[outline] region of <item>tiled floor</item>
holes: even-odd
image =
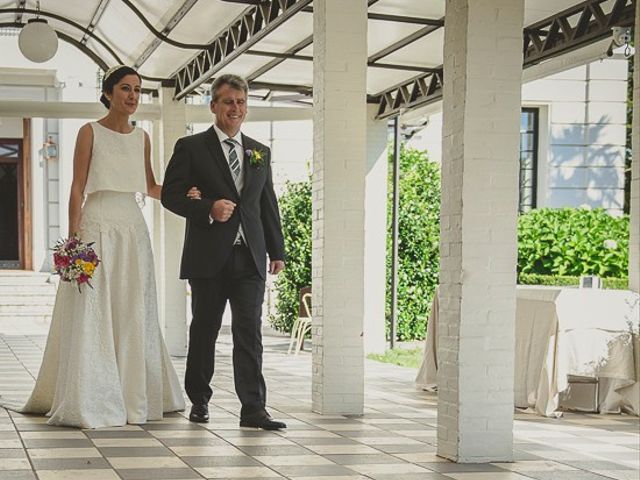
[[[239,407],[232,385],[229,336],[224,334],[220,340],[211,422],[205,425],[192,424],[181,414],[172,414],[160,422],[121,428],[86,430],[48,427],[42,417],[26,416],[0,409],[0,479],[81,480],[231,479],[358,480],[523,480],[529,478],[544,480],[593,480],[597,479],[638,480],[640,476],[639,418],[622,415],[589,415],[567,414],[561,420],[516,413],[514,437],[515,464],[457,464],[448,462],[436,456],[436,396],[413,388],[414,370],[367,361],[366,413],[363,417],[323,416],[312,414],[310,406],[310,355],[288,356],[284,353],[287,341],[281,337],[266,336],[265,369],[269,391],[268,403],[273,416],[287,421],[289,428],[283,432],[267,432],[239,429],[237,414]],[[29,394],[41,357],[45,336],[0,335],[0,392],[5,397],[23,399]],[[184,372],[184,359],[173,359],[180,376]]]

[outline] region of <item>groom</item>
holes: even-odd
[[[226,74],[217,78],[212,85],[210,109],[215,115],[215,124],[206,131],[178,140],[166,171],[161,200],[166,208],[187,219],[180,277],[189,280],[192,293],[192,312],[185,380],[186,391],[192,403],[189,419],[194,422],[208,422],[208,403],[212,395],[210,384],[214,371],[215,345],[227,300],[230,304],[232,313],[233,359],[235,390],[241,402],[240,426],[273,430],[287,428],[284,423],[272,419],[266,410],[266,388],[262,370],[261,310],[265,288],[267,252],[269,256],[269,273],[276,275],[284,268],[284,244],[277,201],[272,184],[270,148],[241,133],[241,127],[247,113],[248,84],[244,79],[235,75]],[[194,184],[202,191],[202,200],[191,200],[183,195]]]

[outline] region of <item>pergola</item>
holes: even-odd
[[[640,15],[633,0],[361,0],[88,0],[42,1],[39,13],[28,0],[0,0],[0,27],[20,27],[37,13],[54,27],[60,39],[76,46],[104,69],[120,62],[135,66],[143,77],[145,86],[157,99],[146,114],[155,122],[156,170],[162,171],[177,138],[185,134],[187,122],[208,117],[204,107],[198,110],[184,101],[188,96],[205,94],[213,78],[228,71],[247,77],[252,99],[289,103],[288,109],[270,110],[280,118],[298,118],[311,107],[314,123],[313,214],[313,409],[319,413],[363,414],[365,350],[378,349],[384,333],[387,118],[414,118],[439,107],[444,113],[442,181],[439,359],[438,454],[459,462],[512,460],[512,445],[517,193],[520,96],[522,81],[595,60],[609,46],[612,26],[640,26]],[[154,225],[161,304],[168,343],[174,352],[183,352],[186,342],[184,286],[177,280],[182,221],[157,207]],[[640,201],[639,116],[634,114],[629,288],[640,289]],[[1,114],[69,115],[32,102],[12,103],[0,102]],[[635,69],[634,113],[638,112],[640,75]],[[91,115],[91,107],[74,107],[74,115]]]

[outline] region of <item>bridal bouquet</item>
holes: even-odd
[[[99,265],[100,261],[92,246],[94,242],[88,243],[83,242],[78,238],[73,236],[67,239],[62,239],[57,242],[54,248],[53,258],[55,271],[54,273],[60,275],[61,280],[68,282],[76,282],[79,292],[82,284],[86,284],[93,288],[89,281],[92,277],[97,266]]]

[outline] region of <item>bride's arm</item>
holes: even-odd
[[[91,125],[87,124],[79,129],[75,147],[73,165],[73,177],[70,194],[69,205],[69,224],[68,235],[71,236],[79,233],[79,228],[84,191],[86,185],[91,157],[93,138],[93,133]]]
[[[151,163],[151,154],[150,156],[151,148],[150,141],[147,132],[144,132],[145,140],[145,147],[144,151],[145,159],[145,168],[147,188],[147,194],[153,198],[160,200],[161,197],[162,185],[156,183]],[[201,191],[194,185],[186,194],[187,198],[199,200],[201,197]]]
[[[144,133],[145,143],[144,147],[145,167],[147,189],[147,193],[149,196],[158,200],[160,199],[161,191],[162,186],[156,183],[151,163],[151,145],[150,141],[149,136],[146,131]]]

